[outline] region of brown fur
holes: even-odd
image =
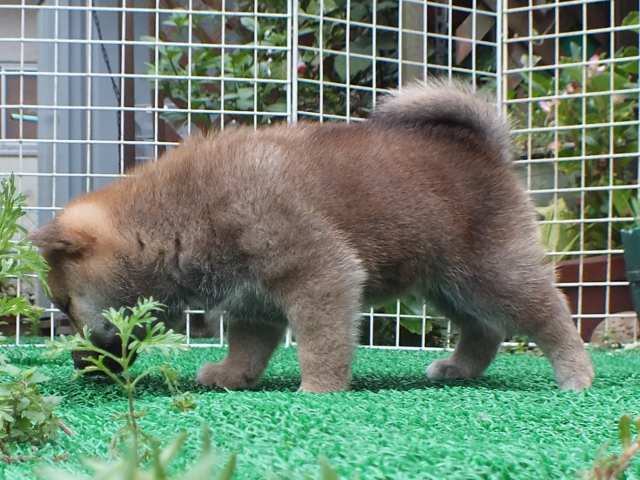
[[[206,385],[241,389],[256,383],[289,322],[297,338],[304,391],[335,391],[349,386],[354,341],[360,305],[417,290],[433,301],[461,327],[461,339],[452,357],[432,363],[427,372],[431,379],[476,377],[486,369],[505,335],[515,332],[531,335],[551,360],[561,388],[578,390],[590,386],[594,374],[563,297],[553,285],[553,270],[544,261],[531,206],[508,161],[507,125],[487,105],[464,88],[438,84],[413,88],[389,100],[369,122],[358,124],[303,124],[262,129],[232,129],[208,138],[192,138],[156,162],[143,166],[130,177],[73,201],[56,221],[33,235],[52,265],[50,280],[55,303],[66,307],[77,325],[89,325],[97,341],[109,343],[114,335],[98,314],[105,307],[132,304],[139,295],[152,295],[170,306],[176,315],[187,303],[226,309],[230,318],[229,356],[222,364],[202,366],[197,380]]]

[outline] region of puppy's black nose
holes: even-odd
[[[117,357],[122,357],[122,343],[119,337],[115,336],[113,339],[106,342],[92,339],[93,344]],[[79,370],[94,365],[86,359],[88,357],[97,358],[100,354],[89,351],[74,351],[72,354],[73,363],[75,368]],[[121,365],[110,357],[106,357],[102,360],[105,366],[114,373],[121,373],[122,369]],[[92,372],[92,375],[104,375],[103,373],[98,371],[99,372]]]

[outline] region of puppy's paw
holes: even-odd
[[[312,382],[304,382],[304,380],[298,390],[298,392],[313,393],[330,393],[344,391],[348,390],[349,388],[348,384],[336,383],[329,383],[331,384]]]
[[[208,387],[218,387],[226,389],[235,390],[247,389],[254,385],[255,380],[250,378],[241,371],[235,370],[231,366],[227,365],[223,362],[219,363],[207,363],[202,366],[198,372],[197,377],[197,382]]]
[[[565,378],[558,378],[558,385],[560,390],[567,391],[581,391],[590,388],[592,384],[594,376],[592,369],[586,369],[582,372],[575,372],[571,375],[569,375]]]
[[[472,369],[467,366],[457,363],[449,358],[436,360],[429,365],[426,371],[427,378],[435,381],[442,380],[465,379],[478,377],[478,375],[474,373]]]

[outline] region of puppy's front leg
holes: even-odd
[[[295,335],[302,375],[301,390],[307,392],[331,392],[348,389],[351,378],[351,366],[357,330],[357,323],[361,297],[363,273],[357,266],[353,271],[347,272],[328,271],[326,276],[316,277],[313,281],[299,283],[297,288],[286,296],[288,318]]]
[[[332,392],[348,389],[351,378],[351,368],[354,346],[352,338],[354,317],[350,318],[337,311],[332,313],[326,311],[312,313],[308,316],[297,317],[294,321],[302,379],[300,389],[305,392]]]
[[[277,323],[266,323],[259,320],[249,322],[232,318],[229,323],[228,339],[229,347],[229,354],[221,363],[206,363],[200,369],[197,376],[198,382],[206,386],[219,387],[230,389],[243,389],[251,387],[255,384],[265,369],[272,354],[282,338],[286,326],[285,322]]]

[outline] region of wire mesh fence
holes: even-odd
[[[638,2],[569,1],[565,2],[510,2],[505,6],[503,45],[504,67],[501,77],[504,87],[503,103],[514,119],[514,135],[520,156],[516,162],[539,210],[541,227],[549,254],[558,265],[558,283],[568,296],[576,322],[585,340],[620,331],[621,326],[631,330],[630,340],[636,340],[638,331],[624,271],[620,231],[634,219],[630,200],[638,195],[638,101],[640,93],[638,85]]]
[[[14,173],[29,202],[27,222],[29,228],[45,223],[73,197],[108,184],[141,162],[152,161],[190,134],[242,123],[257,128],[278,122],[317,121],[362,121],[386,92],[413,81],[438,76],[463,78],[496,97],[497,108],[507,110],[514,120],[514,138],[519,150],[516,164],[539,209],[541,229],[551,259],[559,263],[559,284],[571,300],[575,319],[586,341],[601,321],[608,326],[614,314],[635,322],[623,269],[619,232],[632,218],[628,200],[638,195],[638,63],[638,6],[635,1],[567,1],[561,2],[478,0],[86,0],[2,1],[0,12],[0,176]],[[360,343],[374,347],[405,348],[447,348],[455,342],[455,328],[421,298],[410,297],[365,309]],[[224,334],[223,316],[196,310],[185,311],[187,339],[191,345],[222,345]],[[7,330],[18,346],[68,331],[64,317],[47,302],[46,318],[36,326],[15,320]],[[17,291],[39,302],[46,302],[40,293],[18,284]]]

